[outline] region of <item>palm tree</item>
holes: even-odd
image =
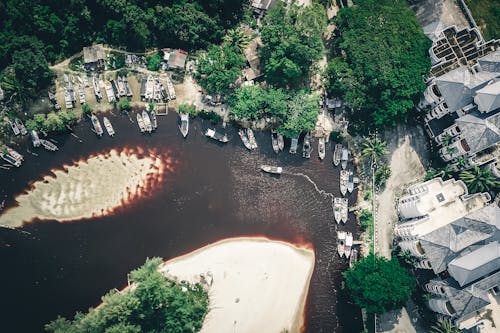
[[[454,170],[453,169],[450,165],[447,164],[446,166],[441,169],[440,170],[438,174],[441,177],[445,180],[451,178],[451,174],[452,174]]]
[[[229,44],[238,46],[241,50],[244,50],[249,44],[252,38],[248,35],[241,29],[230,29],[224,37],[223,40]]]
[[[379,160],[386,155],[387,155],[388,151],[385,142],[378,138],[377,136],[372,136],[374,137],[369,137],[365,138],[362,144],[362,158],[367,160],[371,160],[376,163]]]
[[[465,182],[468,188],[470,193],[485,192],[483,191],[495,190],[500,188],[500,182],[495,179],[491,172],[488,168],[480,168],[477,166],[473,166],[472,169],[464,171],[460,173],[459,178]]]
[[[464,169],[468,164],[468,163],[467,159],[462,156],[461,156],[457,158],[456,167],[457,165],[458,169]]]
[[[442,142],[443,146],[447,146],[451,144],[452,142],[453,137],[451,135],[447,134],[445,134],[442,139]]]
[[[431,327],[431,332],[434,333],[460,333],[460,329],[453,324],[452,324],[450,320],[441,320],[443,319],[439,320],[437,324]]]

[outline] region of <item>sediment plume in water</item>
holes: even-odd
[[[70,221],[107,215],[135,200],[146,198],[151,195],[163,182],[165,172],[174,170],[174,160],[165,152],[160,152],[152,149],[146,150],[139,148],[125,148],[95,155],[83,160],[77,161],[70,165],[64,165],[61,169],[51,170],[53,175],[49,175],[34,183],[29,191],[16,197],[18,205],[0,215],[0,225],[12,227],[18,227],[35,219],[46,220],[55,220],[61,222]]]

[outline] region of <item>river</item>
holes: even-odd
[[[146,199],[138,199],[106,216],[71,222],[36,221],[16,230],[0,228],[0,260],[2,267],[0,278],[3,287],[1,315],[5,332],[42,332],[44,324],[60,315],[70,317],[100,303],[100,297],[110,289],[124,287],[127,282],[127,273],[142,264],[147,257],[159,256],[168,259],[181,255],[208,244],[229,237],[258,235],[300,244],[311,243],[317,256],[306,308],[306,332],[361,332],[361,312],[348,302],[341,287],[341,273],[348,267],[345,259],[339,259],[336,250],[336,227],[358,233],[352,213],[345,227],[334,223],[330,193],[339,197],[339,170],[331,165],[332,150],[329,143],[325,162],[318,161],[316,141],[311,160],[285,152],[275,155],[271,147],[269,132],[255,133],[260,149],[249,153],[243,146],[234,127],[230,126],[226,129],[231,141],[224,145],[211,141],[203,136],[203,131],[211,124],[204,120],[191,121],[189,136],[184,140],[177,129],[177,113],[158,117],[159,127],[153,135],[140,135],[136,124],[123,115],[114,114],[108,115],[117,132],[116,136],[97,138],[86,119],[75,128],[75,133],[83,142],[67,134],[54,136],[61,151],[54,153],[37,150],[38,156],[27,154],[26,147],[35,152],[29,144],[12,147],[25,155],[25,162],[20,169],[0,170],[0,201],[5,199],[6,209],[15,205],[15,196],[29,190],[32,183],[62,166],[111,149],[150,149],[168,152],[175,165]],[[260,172],[259,165],[264,163],[284,166],[284,175],[276,177]],[[354,205],[355,189],[350,204]]]

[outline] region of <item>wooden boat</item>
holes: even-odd
[[[341,220],[344,224],[347,222],[348,218],[348,200],[347,198],[343,198],[342,201],[341,216]]]
[[[12,130],[13,130],[14,135],[18,135],[20,134],[20,130],[19,129],[15,123],[16,122],[14,122],[9,119],[8,121],[10,125]]]
[[[272,144],[273,150],[276,154],[279,152],[278,137],[277,132],[274,130],[272,130],[271,133]]]
[[[23,136],[28,134],[28,130],[27,132],[26,128],[20,119],[16,118],[15,119],[15,124],[19,130],[21,135],[23,135]]]
[[[340,223],[342,216],[342,203],[341,198],[335,197],[334,200],[334,217],[337,224]]]
[[[95,131],[97,135],[102,136],[103,132],[103,130],[99,120],[95,115],[92,115],[91,118],[92,123]]]
[[[345,231],[337,231],[337,251],[340,257],[341,257],[344,255],[345,251],[345,244],[346,236],[347,236]]]
[[[253,149],[246,134],[244,130],[242,129],[241,128],[238,132],[239,135],[245,147],[249,150]]]
[[[349,193],[352,193],[354,188],[354,180],[353,171],[351,170],[348,171],[348,176],[347,189]]]
[[[154,110],[150,112],[151,117],[152,129],[155,130],[157,129],[158,125],[156,114],[156,113]]]
[[[279,134],[278,135],[277,137],[278,141],[278,147],[280,151],[283,151],[284,147],[284,139],[283,135]]]
[[[309,159],[313,150],[311,143],[311,138],[309,133],[306,133],[303,143],[303,157]]]
[[[347,193],[347,192],[348,172],[345,170],[341,170],[340,173],[340,191],[343,196]]]
[[[252,129],[249,128],[246,130],[247,132],[248,139],[250,143],[252,149],[254,149],[258,148],[257,142],[256,142],[254,134]]]
[[[144,122],[145,128],[147,132],[151,133],[153,129],[152,124],[147,111],[145,110],[143,110],[142,114],[142,118]]]
[[[326,154],[325,147],[325,139],[324,137],[320,137],[318,143],[318,153],[320,160],[322,160],[324,159]]]
[[[291,144],[289,152],[291,154],[296,154],[297,149],[298,145],[298,136],[291,139]]]
[[[58,147],[53,143],[47,140],[41,139],[40,138],[40,142],[43,148],[50,151],[57,151],[58,149]]]
[[[137,122],[141,132],[145,132],[146,131],[146,127],[144,123],[144,121],[140,113],[139,112],[136,114]]]
[[[351,254],[349,260],[349,266],[351,269],[356,261],[357,263],[358,255],[358,251],[356,249],[352,248],[351,250]]]
[[[103,122],[107,132],[109,136],[114,136],[115,132],[113,127],[111,123],[107,117],[103,117]]]
[[[205,137],[206,136],[215,140],[223,143],[227,143],[229,140],[226,134],[222,134],[218,133],[214,130],[209,128],[205,133]]]
[[[351,256],[351,252],[353,241],[353,236],[351,232],[347,232],[346,236],[345,245],[345,249],[344,247],[345,253],[346,258],[349,258],[350,254]]]
[[[281,174],[283,170],[282,167],[273,166],[265,165],[261,165],[261,167],[260,167],[262,171],[273,174]]]
[[[342,144],[336,144],[335,147],[332,159],[333,164],[336,166],[337,166],[340,164],[342,151]]]
[[[1,151],[0,149],[0,158],[1,158],[5,161],[17,167],[20,167],[22,163],[22,161],[20,160],[18,160],[11,156],[6,149],[2,149]]]
[[[34,130],[32,130],[30,134],[31,134],[32,143],[34,147],[39,147],[41,143],[38,135],[36,131]]]
[[[181,122],[179,128],[184,138],[186,138],[188,134],[189,128],[189,115],[187,114],[181,114],[180,116],[180,120]]]
[[[97,101],[100,101],[102,98],[103,97],[102,94],[101,89],[100,91],[99,80],[97,74],[95,74],[92,78],[92,82],[94,91]]]
[[[348,149],[343,149],[342,152],[341,165],[342,169],[345,169],[347,166],[348,161],[349,157],[349,153]]]

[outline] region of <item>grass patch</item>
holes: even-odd
[[[497,0],[464,0],[470,10],[476,22],[479,26],[483,35],[484,39],[487,41],[492,39],[496,39],[500,38],[500,2]]]

